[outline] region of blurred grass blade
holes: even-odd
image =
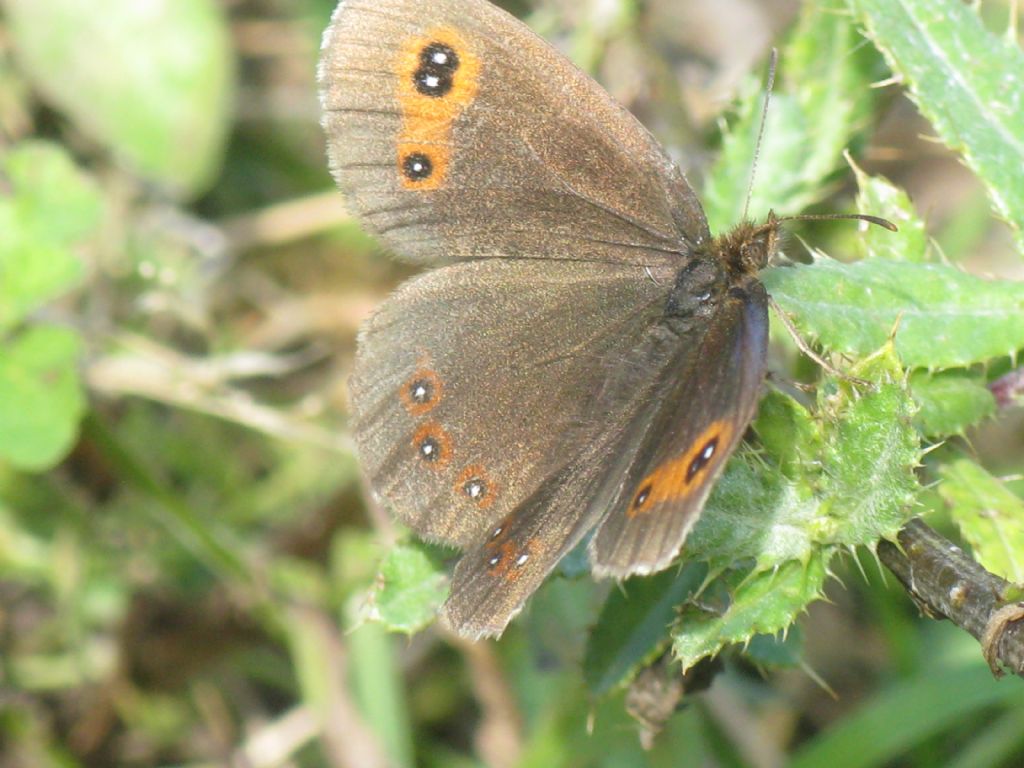
[[[1019,756],[1024,748],[1024,709],[1011,709],[1001,716],[980,727],[958,753],[950,759],[944,768],[977,768],[981,766],[999,766],[1012,765],[1011,760],[1015,755]]]
[[[955,724],[968,722],[979,710],[999,704],[1018,709],[1024,706],[1024,689],[1017,685],[995,685],[987,666],[980,664],[945,671],[930,669],[927,675],[898,685],[878,695],[853,714],[833,724],[832,728],[795,754],[787,768],[866,768],[889,765],[913,746]]]
[[[102,451],[105,458],[119,477],[155,504],[154,518],[173,535],[208,568],[232,582],[252,585],[252,576],[244,561],[235,551],[239,548],[227,540],[223,532],[214,528],[209,515],[202,517],[160,482],[102,422],[97,415],[89,413],[83,422],[83,431]]]
[[[406,705],[402,678],[395,644],[398,640],[379,624],[363,623],[347,634],[351,654],[348,670],[354,695],[368,725],[376,733],[381,744],[389,754],[396,768],[410,768],[415,765],[413,739]]]
[[[1024,185],[1020,182],[1024,159],[1024,100],[1021,96],[1024,79],[1024,55],[1016,42],[986,30],[974,5],[955,0],[850,0],[850,4],[865,27],[868,35],[883,52],[895,74],[907,85],[911,96],[944,143],[963,157],[986,185],[995,209],[1014,229],[1020,244],[1024,247]]]
[[[588,639],[583,668],[585,678],[592,695],[603,695],[624,682],[643,664],[662,649],[668,638],[666,631],[677,618],[678,606],[699,588],[706,574],[706,568],[701,564],[690,563],[681,572],[673,568],[651,577],[630,579],[610,593],[595,627]]]

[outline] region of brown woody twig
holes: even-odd
[[[1003,665],[1024,678],[1024,605],[1021,588],[987,571],[959,548],[919,520],[913,520],[900,531],[897,545],[884,540],[877,549],[880,559],[897,577],[926,613],[936,618],[947,618],[979,640],[984,654],[996,676],[1001,676]]]

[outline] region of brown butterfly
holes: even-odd
[[[697,196],[648,131],[592,81],[524,25],[484,0],[348,0],[340,4],[324,37],[319,76],[332,171],[353,212],[398,255],[435,268],[401,286],[363,327],[351,387],[354,435],[374,494],[422,537],[462,548],[443,618],[462,636],[499,635],[560,559],[593,529],[588,553],[595,575],[619,578],[665,569],[677,555],[714,482],[754,414],[765,367],[768,298],[756,275],[776,250],[779,220],[743,224],[713,239]]]

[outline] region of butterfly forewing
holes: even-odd
[[[664,389],[634,425],[627,444],[637,446],[627,469],[616,481],[617,492],[608,504],[608,512],[590,544],[590,558],[595,575],[622,578],[637,573],[650,573],[667,567],[678,553],[687,534],[695,523],[710,489],[754,414],[763,378],[768,336],[767,297],[761,284],[752,280],[745,287],[732,289],[715,312],[690,333],[681,347]],[[616,389],[614,375],[609,389]]]
[[[425,261],[488,257],[593,260],[648,264],[677,261],[681,250],[707,239],[707,225],[694,193],[646,129],[593,82],[524,25],[484,0],[347,0],[340,5],[325,36],[319,76],[332,170],[354,213],[401,257]]]

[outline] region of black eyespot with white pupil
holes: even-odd
[[[689,482],[708,464],[715,454],[718,446],[718,437],[716,436],[707,442],[698,454],[692,461],[687,470],[686,480]]]
[[[650,482],[641,488],[637,493],[634,499],[633,507],[638,508],[644,505],[650,496],[652,488]]]
[[[423,461],[434,462],[440,458],[441,452],[441,447],[439,442],[435,437],[427,436],[420,441],[417,447],[420,457]]]
[[[433,402],[435,394],[435,389],[433,383],[427,379],[417,379],[409,384],[409,396],[410,400],[418,405],[425,405]]]
[[[484,498],[487,493],[487,486],[485,481],[479,478],[471,478],[464,483],[462,489],[464,494],[471,500],[478,501]]]
[[[411,181],[421,181],[430,177],[433,172],[433,163],[427,155],[419,152],[408,154],[402,161],[402,173]]]
[[[419,66],[414,73],[413,77],[414,85],[419,93],[432,97],[442,97],[451,91],[454,83],[454,75],[459,66],[459,58],[454,49],[444,43],[433,42],[423,48],[420,53],[419,60]]]

